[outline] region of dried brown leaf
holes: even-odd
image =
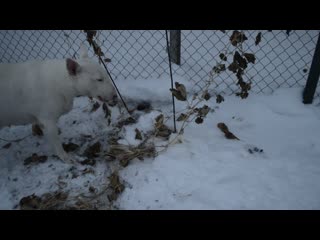
[[[42,200],[40,200],[42,199],[34,194],[31,194],[33,195],[27,196],[22,198],[19,203],[21,211],[22,210],[33,210],[40,209]]]
[[[96,143],[90,146],[85,150],[84,155],[89,158],[93,158],[98,157],[100,152],[101,152],[101,146],[100,142],[96,142]]]
[[[211,96],[207,90],[205,90],[202,95],[202,98],[206,100],[207,102],[211,97]]]
[[[3,146],[1,147],[4,149],[6,149],[10,148],[11,144],[12,146],[12,143],[8,143]]]
[[[234,31],[233,32],[230,38],[231,43],[233,46],[237,46],[238,43],[242,43],[246,40],[248,39],[245,35],[245,34],[240,32],[236,30]]]
[[[94,166],[96,162],[96,160],[88,158],[80,162],[80,164],[85,165],[87,165]]]
[[[228,66],[228,70],[234,72],[232,73],[236,73],[239,68],[239,67],[238,63],[234,61],[235,62],[233,62]]]
[[[37,124],[32,124],[32,132],[33,136],[43,136],[43,132],[39,125]]]
[[[181,113],[177,119],[177,121],[185,121],[187,118],[189,116],[183,113]]]
[[[253,63],[254,64],[256,59],[254,54],[248,53],[244,53],[245,58],[246,58],[249,63]]]
[[[73,143],[69,143],[67,144],[63,143],[62,145],[64,150],[67,152],[72,152],[79,148],[79,145]]]
[[[100,106],[101,105],[97,102],[95,102],[92,107],[91,112],[90,110],[91,113],[96,111]]]
[[[224,61],[227,61],[227,56],[226,58],[225,54],[221,53],[222,54],[219,54],[220,59]]]
[[[234,58],[234,62],[237,62],[240,68],[241,67],[242,69],[246,69],[247,67],[247,63],[246,59],[242,57],[238,51],[235,51]]]
[[[216,103],[220,104],[220,103],[224,101],[223,95],[222,97],[219,93],[216,98]]]
[[[262,34],[263,33],[259,32],[256,37],[255,44],[256,45],[257,45],[261,42],[261,38]]]
[[[135,139],[142,140],[142,135],[139,129],[137,127],[135,130],[136,136],[135,134]]]
[[[221,122],[217,124],[217,127],[224,133],[226,138],[229,139],[234,139],[239,140],[234,134],[230,132],[226,124]]]
[[[24,165],[28,165],[32,163],[44,163],[48,158],[47,156],[43,155],[44,156],[39,156],[35,153],[33,154],[32,155],[32,156],[25,159],[24,161]]]
[[[196,123],[199,124],[203,123],[203,118],[201,117],[197,117],[195,120]]]

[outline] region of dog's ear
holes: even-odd
[[[68,72],[71,76],[75,76],[79,73],[81,68],[79,64],[75,61],[69,58],[67,58],[66,63],[67,68]]]
[[[80,49],[80,59],[83,59],[88,58],[88,51],[84,44],[81,44]]]

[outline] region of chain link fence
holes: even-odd
[[[262,37],[261,42],[256,46],[255,39],[259,31],[244,31],[248,39],[243,45],[243,51],[256,54],[256,64],[249,64],[246,72],[247,80],[252,81],[252,91],[258,93],[269,93],[280,87],[301,87],[305,86],[317,40],[319,34],[319,30],[294,30],[289,32],[285,30],[261,31]],[[140,78],[147,79],[168,76],[169,70],[165,31],[161,30],[104,30],[97,32],[97,41],[106,57],[112,59],[107,65],[114,79],[136,79]],[[87,45],[85,32],[75,30],[0,30],[0,62],[21,62],[33,59],[48,59],[72,57],[77,57],[77,53],[82,43]],[[234,47],[230,43],[230,37],[233,31],[205,30],[181,30],[181,65],[173,64],[173,73],[194,82],[200,90],[208,78],[209,73],[219,60],[219,53],[227,51],[233,51]],[[215,80],[216,88],[220,93],[231,94],[239,90],[236,77],[228,70],[219,75]],[[231,56],[227,61],[226,66],[232,62]],[[93,56],[91,47],[88,55]]]

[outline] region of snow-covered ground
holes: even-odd
[[[174,145],[154,160],[143,162],[136,161],[121,172],[121,176],[133,186],[126,188],[119,201],[119,205],[124,209],[320,209],[320,150],[319,141],[320,131],[318,127],[320,118],[320,106],[315,104],[311,106],[301,104],[301,87],[291,89],[280,89],[271,95],[252,95],[246,100],[240,100],[236,97],[227,97],[225,102],[221,103],[214,113],[210,113],[201,125],[193,124],[184,132],[183,143]],[[220,121],[226,123],[230,129],[241,141],[227,140],[216,126]],[[264,151],[261,153],[249,153],[255,146]],[[209,106],[217,106],[212,99]]]
[[[89,164],[80,165],[79,160],[86,160],[86,157],[80,157],[75,165],[66,164],[57,158],[53,157],[45,137],[32,136],[31,125],[19,126],[5,127],[0,130],[0,138],[8,140],[18,139],[28,137],[17,143],[11,143],[10,148],[2,148],[9,143],[0,140],[0,197],[0,209],[9,209],[16,208],[21,198],[34,194],[40,196],[45,193],[57,191],[70,192],[70,197],[81,195],[89,195],[89,188],[94,186],[98,190],[104,188],[107,182],[107,177],[111,174],[112,166],[104,161],[97,161],[93,166]],[[58,125],[61,131],[61,137],[64,143],[69,143],[71,142],[80,146],[74,153],[69,153],[73,156],[78,156],[82,155],[89,145],[92,145],[98,141],[104,146],[103,142],[106,140],[108,126],[101,106],[97,111],[90,113],[93,104],[85,97],[75,98],[73,110],[60,118]],[[34,153],[40,156],[47,156],[48,158],[44,163],[33,163],[24,165],[25,160],[33,154]]]
[[[126,167],[121,169],[119,174],[125,185],[125,189],[114,204],[118,209],[320,209],[320,149],[319,142],[320,130],[319,126],[320,114],[319,98],[311,105],[302,104],[301,93],[303,88],[282,88],[269,95],[251,94],[244,101],[234,96],[225,96],[225,101],[218,105],[213,97],[205,103],[214,110],[207,115],[203,124],[191,123],[185,130],[181,143],[174,144],[153,159],[147,158],[143,161],[135,159]],[[49,155],[47,162],[28,165],[23,165],[25,159],[33,153],[46,156],[48,148],[46,141],[40,137],[31,136],[18,143],[14,143],[8,148],[1,148],[7,143],[0,140],[0,209],[13,209],[18,205],[21,198],[35,193],[37,195],[58,190],[68,190],[71,196],[90,195],[89,187],[93,186],[99,191],[107,182],[107,178],[115,167],[115,162],[106,161],[102,158],[98,158],[94,166],[82,165],[78,163],[73,167]],[[150,79],[126,81],[122,80],[117,81],[119,89],[127,101],[149,100],[155,110],[141,115],[137,123],[123,127],[121,143],[136,145],[140,140],[134,139],[135,127],[144,132],[152,129],[155,117],[161,112],[168,117],[171,113],[170,80],[166,76],[159,79]],[[87,139],[80,134],[103,137],[97,138],[103,143],[107,138],[109,128],[101,106],[97,111],[90,113],[92,105],[87,98],[76,98],[73,111],[60,119],[59,126],[62,132],[61,136],[65,142],[72,141],[82,147],[73,154],[80,155],[89,144],[95,143],[97,139]],[[0,130],[0,138],[15,139],[32,134],[30,126],[7,127]],[[216,125],[220,122],[224,122],[240,141],[226,139]],[[97,208],[104,209],[108,208],[107,196],[102,196]],[[189,90],[191,83],[185,79],[175,76],[175,80],[185,84]],[[112,124],[117,122],[117,107],[112,109]],[[176,102],[177,112],[185,107],[185,102]],[[255,147],[263,150],[263,152],[248,152]],[[107,151],[107,144],[103,144],[103,151]],[[167,125],[173,126],[170,118]],[[88,172],[85,168],[94,170]]]

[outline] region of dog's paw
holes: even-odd
[[[74,164],[74,162],[71,156],[67,153],[63,151],[64,152],[61,152],[57,153],[58,158],[62,160],[64,163],[73,164]]]

